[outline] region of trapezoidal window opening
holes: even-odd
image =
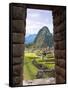
[[[27,8],[26,26],[26,31],[25,40],[24,44],[25,43],[24,57],[23,70],[23,84],[24,86],[31,85],[37,85],[41,84],[39,85],[46,84],[54,84],[56,83],[55,74],[55,64],[54,49],[54,39],[53,34],[54,36],[53,31],[53,21],[52,12],[51,10],[47,10],[31,9]]]

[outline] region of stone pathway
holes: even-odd
[[[56,79],[52,77],[51,78],[41,79],[28,80],[23,80],[23,85],[25,86],[29,85],[33,85],[46,84],[55,84],[56,83]]]

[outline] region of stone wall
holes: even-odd
[[[58,84],[62,84],[66,82],[66,8],[64,7],[57,8],[59,7],[55,8],[54,7],[53,14],[53,19],[54,23],[53,21],[54,25],[54,49],[55,47],[54,53],[55,51],[56,66],[55,71],[56,69],[56,83]]]
[[[10,40],[11,38],[10,42],[11,46],[10,44],[11,51],[10,49],[10,60],[9,58],[10,65],[9,63],[10,67],[9,65],[10,71],[9,69],[10,75],[9,81],[10,83],[9,82],[10,86],[22,86],[23,74],[22,76],[23,72],[23,68],[22,70],[23,66],[22,63],[23,65],[23,56],[24,52],[23,54],[24,50],[24,42],[25,32],[26,18],[25,20],[26,16],[26,12],[25,5],[22,5],[22,6],[19,4],[10,4]]]

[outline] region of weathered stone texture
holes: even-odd
[[[63,8],[59,7],[61,8],[54,9],[53,13],[53,17],[54,29],[54,49],[55,47],[54,53],[55,51],[56,66],[55,71],[56,69],[56,83],[60,84],[58,83],[62,84],[60,83],[65,83],[66,81],[66,11],[65,7]]]
[[[10,78],[10,86],[22,86],[22,82],[23,78],[22,80],[23,76],[23,71],[22,73],[23,69],[22,62],[23,62],[24,52],[24,42],[25,32],[25,28],[26,18],[25,20],[26,16],[26,10],[25,5],[15,4],[11,4],[10,7],[10,22],[11,26],[10,24],[11,36],[11,43],[12,41],[11,46],[11,50],[12,48],[11,53],[11,58],[12,56],[11,61],[11,65],[10,72],[12,75]]]
[[[25,37],[23,33],[13,33],[12,37],[13,35],[13,43],[21,43],[22,44],[23,43],[24,45],[24,37]]]
[[[21,7],[13,6],[12,9],[12,18],[15,19],[24,19],[25,17],[25,10],[26,12],[25,8]]]
[[[24,48],[24,45],[22,44],[13,44],[13,56],[18,56],[16,57],[21,56],[23,55]]]
[[[23,20],[12,20],[12,30],[13,32],[17,32],[22,33],[26,31],[24,31],[25,27],[25,21]]]
[[[13,65],[13,76],[21,76],[22,72],[22,64],[17,64],[19,65]]]
[[[13,57],[13,64],[21,64],[23,61],[23,56],[21,57]]]

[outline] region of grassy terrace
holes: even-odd
[[[37,56],[34,54],[36,53],[25,53],[24,62],[24,78],[25,80],[29,80],[32,79],[30,80],[34,79],[36,74],[38,70],[32,63],[32,59]]]
[[[39,69],[32,63],[33,60],[36,60],[37,64],[40,64],[43,65],[44,67],[47,67],[48,69],[52,69],[53,68],[54,69],[55,68],[54,58],[52,54],[47,54],[43,59],[41,56],[38,56],[36,52],[27,52],[26,50],[25,55],[24,55],[24,73],[23,73],[24,75],[23,76],[24,76],[24,80],[33,80],[33,79],[36,79],[36,75]],[[51,74],[46,74],[51,76]],[[51,59],[51,63],[49,63]],[[53,60],[53,63],[52,63],[52,60]],[[44,59],[44,60],[43,60]],[[48,60],[49,60],[49,61]]]

